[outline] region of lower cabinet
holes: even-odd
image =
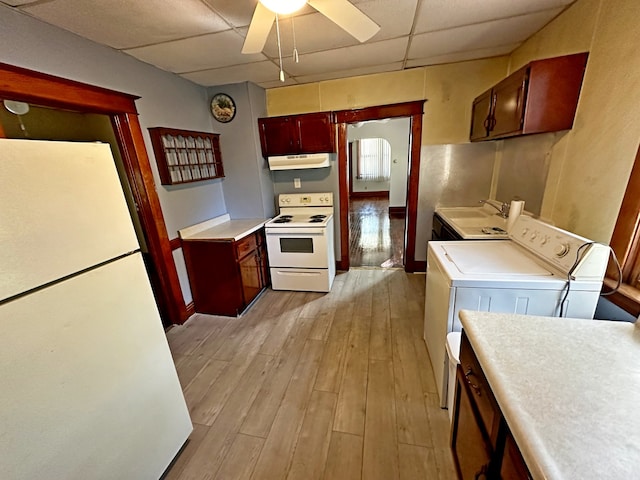
[[[431,240],[439,241],[454,240],[462,240],[462,237],[441,217],[435,212],[433,216],[432,227],[432,236]]]
[[[264,228],[236,241],[213,239],[183,240],[183,252],[196,312],[216,315],[237,316],[270,284],[268,270]]]
[[[508,480],[526,480],[531,478],[521,454],[486,380],[479,363],[466,336],[463,331],[460,354],[460,363],[457,368],[455,402],[452,426],[451,445],[459,477],[463,480],[485,480],[489,479]]]

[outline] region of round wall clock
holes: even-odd
[[[212,97],[210,108],[213,116],[217,121],[224,123],[228,123],[235,117],[236,111],[236,106],[234,100],[230,96],[223,93],[218,93]]]

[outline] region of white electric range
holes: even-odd
[[[278,201],[280,211],[279,215],[265,224],[265,230],[272,285],[273,290],[285,290],[326,292],[330,291],[335,275],[334,231],[333,224],[333,194],[329,193],[279,194]]]
[[[445,345],[447,333],[462,330],[458,314],[461,309],[481,311],[580,318],[593,318],[609,257],[609,247],[595,242],[528,216],[520,215],[509,232],[509,240],[432,241],[428,243],[424,331],[424,337],[431,362],[442,407],[446,405],[448,372]]]

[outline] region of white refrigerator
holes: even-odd
[[[108,144],[0,139],[0,478],[4,480],[65,479],[106,479],[157,480],[187,440],[192,426]]]

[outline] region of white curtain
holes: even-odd
[[[389,181],[391,170],[391,147],[389,143],[386,139],[378,138],[370,138],[359,140],[357,171],[357,178],[366,181]]]

